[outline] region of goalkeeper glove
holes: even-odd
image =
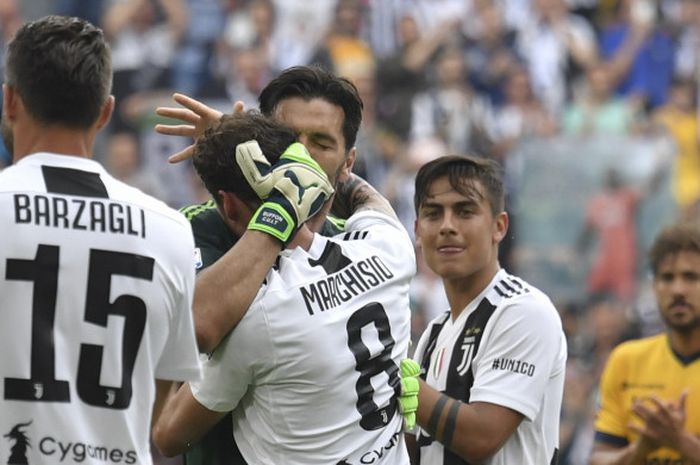
[[[401,392],[399,396],[399,409],[404,421],[404,430],[409,431],[413,430],[416,424],[416,413],[418,406],[418,401],[419,385],[418,376],[420,373],[420,367],[413,359],[405,359],[400,362]]]
[[[291,144],[274,165],[270,165],[256,141],[252,140],[238,145],[236,149],[236,160],[249,185],[264,202],[254,214],[247,228],[268,233],[286,244],[300,226],[321,209],[324,203],[334,192],[327,176],[318,163],[312,159],[305,147],[299,143]]]

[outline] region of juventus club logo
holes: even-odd
[[[459,375],[460,376],[464,376],[468,369],[470,368],[473,356],[475,341],[475,335],[470,335],[470,331],[467,331],[461,346],[462,354],[462,358],[459,364],[456,369]]]
[[[42,399],[44,391],[43,383],[37,382],[36,381],[33,385],[34,389],[34,397],[37,399]]]
[[[24,423],[19,423],[12,428],[9,433],[5,434],[4,437],[9,438],[10,441],[14,441],[14,444],[11,448],[11,453],[7,463],[9,465],[26,465],[29,463],[26,456],[26,451],[29,446],[29,438],[23,430],[33,422],[31,421]]]

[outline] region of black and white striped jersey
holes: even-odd
[[[509,464],[536,465],[549,464],[557,453],[559,438],[559,419],[563,389],[566,358],[566,343],[559,315],[548,297],[539,290],[517,277],[500,270],[485,289],[453,321],[450,311],[434,319],[428,326],[417,345],[414,359],[423,365],[425,382],[448,395],[465,402],[486,402],[507,407],[521,413],[525,418],[505,444],[487,463],[491,465],[505,465]],[[466,464],[423,431],[419,429],[417,439],[420,448],[421,462],[433,465]]]
[[[239,324],[205,363],[203,381],[192,384],[192,392],[200,403],[211,410],[226,411],[233,409],[234,433],[239,449],[249,463],[314,465],[374,463],[378,465],[408,465],[402,429],[402,418],[397,409],[397,396],[400,391],[398,369],[401,360],[407,356],[410,333],[409,284],[415,272],[415,257],[409,236],[400,223],[379,212],[363,211],[348,219],[345,232],[330,239],[316,234],[308,251],[299,247],[281,252],[276,266],[268,273],[266,283]]]
[[[195,342],[191,311],[194,282],[193,241],[190,225],[184,217],[161,202],[111,177],[98,162],[79,157],[41,153],[28,156],[0,172],[0,319],[0,432],[15,431],[14,441],[0,441],[0,461],[16,463],[151,463],[149,443],[152,407],[155,396],[154,379],[188,380],[199,378],[201,369]],[[31,445],[22,451],[17,442]]]

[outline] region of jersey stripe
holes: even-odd
[[[180,212],[190,221],[195,217],[205,211],[216,208],[218,207],[212,198],[206,202],[202,204],[193,205],[184,207],[180,209]]]
[[[42,165],[41,169],[46,187],[48,193],[71,195],[98,198],[109,198],[106,188],[98,173],[85,171],[71,168]]]

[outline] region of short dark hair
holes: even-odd
[[[80,18],[60,16],[47,16],[38,20],[24,24],[18,31],[8,48],[5,72],[5,83],[13,88],[21,98],[29,114],[38,121],[48,124],[57,124],[74,128],[87,128],[96,122],[111,90],[112,80],[111,55],[101,29]]]
[[[505,198],[501,166],[495,161],[491,159],[469,155],[462,156],[456,155],[448,155],[440,157],[425,164],[418,171],[415,181],[414,204],[416,215],[425,200],[434,181],[440,177],[447,176],[450,184],[456,191],[466,195],[476,194],[483,196],[474,183],[478,181],[483,187],[485,195],[494,216],[505,210]]]
[[[296,135],[293,130],[255,111],[251,110],[242,114],[224,115],[218,123],[208,128],[195,144],[193,159],[194,167],[208,190],[216,201],[220,203],[219,190],[233,193],[250,206],[258,206],[261,201],[249,186],[236,161],[236,148],[239,144],[255,139],[269,162],[273,165],[289,146],[296,141]]]
[[[670,255],[677,255],[678,253],[686,251],[700,254],[700,227],[696,224],[687,222],[666,226],[656,237],[650,249],[648,256],[650,266],[653,274],[656,276],[661,262]]]
[[[267,116],[272,115],[280,101],[288,98],[299,97],[307,101],[317,97],[341,108],[344,112],[343,131],[346,152],[350,150],[355,144],[362,118],[363,104],[356,87],[351,81],[345,78],[336,76],[330,72],[318,66],[296,66],[286,70],[270,82],[261,92],[259,98],[260,111]]]

